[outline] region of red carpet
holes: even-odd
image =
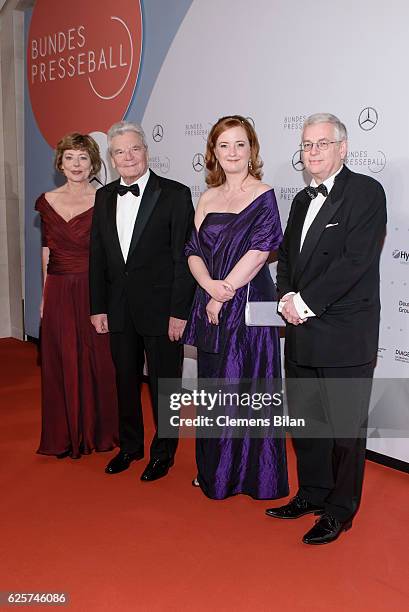
[[[113,453],[89,455],[76,461],[69,459],[60,460],[35,454],[39,438],[40,410],[40,372],[36,362],[36,347],[30,344],[7,339],[0,341],[1,469],[2,556],[1,591],[30,592],[69,592],[70,602],[64,609],[76,611],[271,611],[401,611],[409,609],[408,555],[409,545],[409,476],[372,463],[367,464],[363,503],[352,529],[333,544],[322,547],[307,547],[299,540],[312,523],[312,517],[283,522],[264,516],[264,510],[270,504],[240,496],[219,502],[209,500],[189,484],[195,473],[193,440],[181,440],[175,466],[166,478],[154,483],[142,483],[138,478],[146,461],[134,463],[128,471],[114,476],[104,475],[104,466]],[[293,455],[290,448],[292,494],[296,486]],[[146,421],[151,430],[151,416],[146,409]]]

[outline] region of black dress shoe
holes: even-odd
[[[160,459],[152,459],[148,464],[141,476],[141,481],[153,481],[163,477],[167,475],[169,468],[174,464],[173,459],[162,460]]]
[[[303,543],[307,544],[316,545],[326,544],[336,540],[343,531],[346,531],[352,527],[352,519],[342,522],[333,516],[327,513],[325,513],[321,518],[317,520],[314,526],[306,533],[302,539]]]
[[[298,494],[292,498],[288,504],[280,507],[267,509],[266,514],[275,518],[286,519],[296,519],[307,514],[313,513],[317,515],[324,513],[324,508],[313,504],[303,499]]]
[[[119,473],[128,469],[132,461],[138,460],[143,458],[143,452],[128,453],[123,451],[119,451],[119,452],[108,464],[105,469],[105,472],[109,474],[114,474]]]

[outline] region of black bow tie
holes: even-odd
[[[140,190],[138,184],[134,184],[129,186],[119,184],[117,187],[117,191],[118,195],[122,197],[123,196],[127,193],[130,192],[135,196],[139,196],[140,194]]]
[[[307,186],[305,189],[306,192],[311,199],[311,200],[317,197],[320,192],[324,197],[328,197],[328,192],[327,187],[323,184],[321,184],[316,187],[311,186]]]

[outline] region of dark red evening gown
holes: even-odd
[[[74,459],[94,451],[107,451],[118,445],[118,418],[114,367],[111,360],[108,334],[98,335],[90,322],[89,306],[88,263],[92,208],[76,216],[67,223],[50,205],[43,194],[37,200],[35,208],[41,214],[43,245],[51,249],[44,292],[44,304],[41,331],[42,393],[42,432],[38,454],[57,455],[69,452]]]

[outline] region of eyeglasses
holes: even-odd
[[[145,150],[146,147],[142,146],[134,146],[124,149],[117,149],[112,152],[113,157],[117,158],[121,158],[125,157],[127,153],[135,154],[139,154],[140,152]]]
[[[325,139],[321,139],[320,141],[314,142],[306,141],[301,143],[300,148],[305,152],[310,152],[313,148],[314,144],[316,147],[319,151],[323,151],[327,150],[330,144],[336,144],[341,142],[343,141],[329,141]]]

